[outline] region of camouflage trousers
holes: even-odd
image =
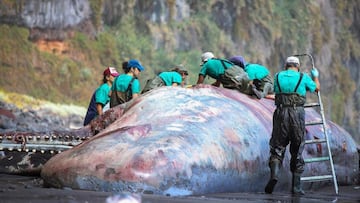
[[[231,68],[226,69],[224,75],[221,76],[220,79],[219,79],[222,84],[224,88],[232,89],[236,89],[241,92],[245,94],[252,95],[252,89],[250,84],[249,86],[249,78],[246,72],[240,67],[235,65]]]
[[[147,80],[146,84],[143,90],[142,89],[142,93],[144,93],[156,88],[163,86],[165,86],[165,84],[163,80],[158,76],[155,77],[155,78]]]

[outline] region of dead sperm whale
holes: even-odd
[[[274,101],[266,99],[257,100],[236,91],[204,85],[200,85],[195,88],[189,89],[169,87],[162,87],[145,94],[130,103],[116,107],[122,109],[122,115],[98,134],[76,146],[51,158],[43,167],[41,175],[47,185],[55,187],[69,187],[75,189],[83,189],[103,191],[114,191],[157,194],[175,196],[194,195],[223,192],[262,192],[269,175],[268,163],[269,151],[268,143],[272,127],[272,115],[274,108]],[[358,162],[359,158],[356,144],[349,134],[334,123],[328,122],[335,165],[338,174],[339,184],[351,184],[358,180]],[[290,174],[288,167],[288,153],[284,163],[283,174],[276,189],[289,188]],[[318,150],[319,146],[305,148],[304,156],[312,156],[326,153],[326,150]],[[319,173],[327,169],[321,164],[315,164],[305,171],[304,175]],[[312,126],[307,132],[307,137],[322,137],[321,129]],[[317,113],[310,111],[309,117],[320,118]]]

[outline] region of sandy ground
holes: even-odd
[[[339,187],[339,194],[335,195],[333,186],[329,186],[317,191],[306,191],[306,196],[296,197],[291,195],[290,192],[275,192],[274,194],[270,195],[262,193],[232,193],[210,194],[203,196],[171,197],[154,195],[141,195],[141,203],[188,203],[192,202],[197,203],[223,203],[246,202],[252,203],[263,202],[307,202],[312,202],[316,203],[327,202],[360,202],[360,188],[359,184],[354,186],[343,186]],[[0,174],[0,202],[18,203],[31,202],[37,203],[48,202],[58,203],[63,202],[79,203],[106,202],[106,198],[115,196],[116,194],[108,192],[102,192],[79,190],[73,190],[69,188],[62,189],[48,188],[44,188],[42,179],[40,177],[11,175],[5,174]],[[120,203],[125,201],[112,201]]]

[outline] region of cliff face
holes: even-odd
[[[356,0],[340,1],[328,1],[324,0],[312,1],[220,0],[155,0],[151,1],[133,0],[104,0],[100,1],[90,0],[30,0],[6,1],[0,2],[0,20],[2,37],[11,37],[15,26],[21,28],[19,32],[24,28],[28,30],[27,37],[31,44],[23,39],[29,50],[23,60],[16,57],[21,52],[9,44],[8,49],[1,48],[2,88],[9,91],[17,91],[43,97],[47,95],[28,90],[19,90],[8,85],[11,76],[4,71],[11,69],[11,72],[24,71],[24,66],[28,70],[52,70],[48,77],[58,76],[63,78],[53,88],[54,95],[51,99],[56,99],[59,92],[73,102],[86,103],[93,91],[81,91],[80,86],[86,85],[94,89],[96,85],[93,81],[101,66],[114,65],[120,69],[121,61],[131,58],[139,58],[148,68],[141,80],[144,81],[156,73],[169,67],[171,63],[185,63],[192,73],[189,82],[193,84],[196,80],[200,53],[204,51],[212,51],[219,57],[228,57],[239,54],[244,56],[249,62],[265,64],[274,73],[282,69],[284,59],[291,54],[300,53],[311,53],[315,60],[315,66],[320,70],[323,99],[326,107],[326,113],[331,119],[344,126],[353,134],[359,134],[360,130],[360,99],[360,71],[358,67],[360,63],[360,6]],[[37,81],[29,88],[38,89],[41,84]],[[310,65],[307,59],[303,57],[304,71],[306,65]],[[59,91],[66,84],[71,91]],[[75,99],[74,95],[80,95],[81,101]],[[80,72],[79,78],[75,77],[76,72]],[[28,78],[36,76],[36,72]]]
[[[66,31],[73,29],[86,32],[90,35],[94,35],[93,31],[93,27],[90,16],[91,14],[90,3],[86,0],[80,0],[72,1],[74,0],[52,1],[26,0],[24,1],[17,1],[14,3],[2,3],[1,7],[1,17],[0,22],[2,23],[15,24],[29,28],[30,32],[29,39],[34,41],[39,40],[63,40],[69,37]]]

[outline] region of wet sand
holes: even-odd
[[[202,196],[172,197],[145,194],[141,195],[142,203],[191,203],[189,202],[198,203],[223,203],[246,202],[252,203],[263,202],[312,202],[316,203],[327,202],[360,202],[360,185],[346,186],[340,186],[338,195],[335,194],[333,186],[328,186],[316,191],[306,191],[306,195],[299,197],[293,196],[288,191],[280,192],[275,192],[271,195],[263,193],[232,193],[210,194]],[[0,203],[7,202],[15,203],[34,202],[38,203],[47,202],[57,203],[64,202],[79,203],[106,202],[106,198],[117,194],[116,193],[79,190],[73,190],[70,188],[59,189],[51,188],[44,188],[42,179],[40,177],[11,175],[5,174],[0,174]]]

